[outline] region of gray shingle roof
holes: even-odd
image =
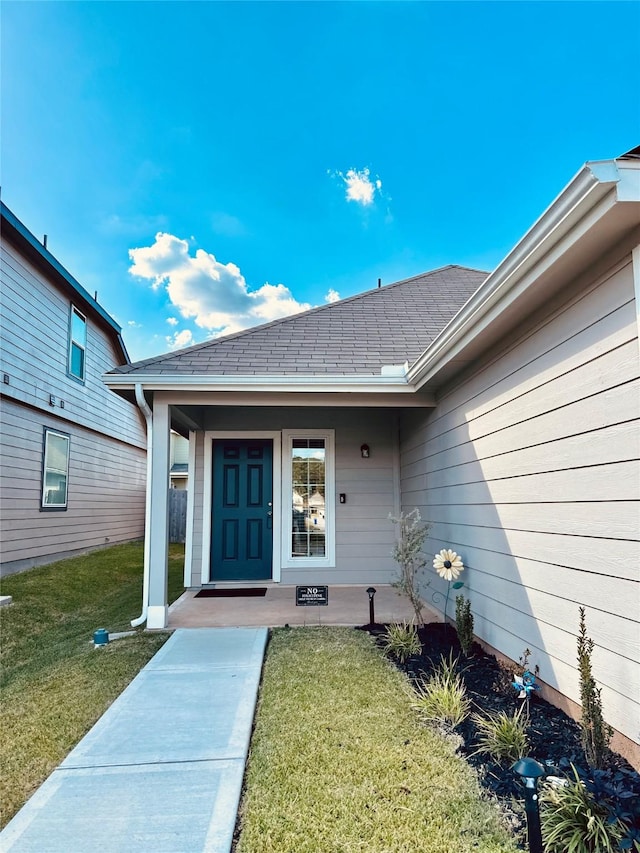
[[[486,278],[487,272],[451,265],[302,313],[182,350],[169,353],[118,368],[111,373],[178,376],[183,375],[244,375],[379,374],[382,366],[414,362]]]

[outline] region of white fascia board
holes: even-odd
[[[617,160],[613,161],[597,161],[586,164],[601,183],[616,183],[616,193],[617,201],[624,202],[640,202],[640,160]]]
[[[578,236],[579,226],[593,210],[594,216],[589,228],[619,201],[640,201],[640,182],[635,183],[640,174],[634,162],[630,169],[628,161],[604,161],[599,163],[588,163],[583,167],[461,309],[448,325],[410,368],[406,379],[418,389],[455,356],[463,343],[467,343],[527,288],[535,283],[536,275],[532,274],[544,260],[549,260],[555,248],[562,244],[565,250]],[[621,200],[619,193],[620,188],[624,196]]]
[[[349,375],[328,375],[324,376],[312,375],[289,376],[225,375],[214,376],[192,375],[158,375],[138,373],[134,374],[105,374],[102,378],[109,388],[116,390],[131,389],[141,383],[145,390],[172,391],[230,391],[263,392],[368,392],[374,393],[385,392],[412,393],[414,389],[403,376]]]

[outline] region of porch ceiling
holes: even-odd
[[[206,428],[207,416],[211,409],[243,409],[249,414],[253,409],[257,409],[256,416],[260,419],[260,412],[268,408],[294,410],[299,408],[306,409],[317,409],[323,412],[333,408],[363,410],[370,410],[433,409],[436,403],[432,394],[418,393],[410,395],[320,394],[255,395],[202,393],[197,395],[175,395],[157,392],[157,396],[170,405],[172,428],[185,435],[191,430],[201,430]]]

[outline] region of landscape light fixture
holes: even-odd
[[[511,768],[513,772],[521,777],[525,790],[525,809],[527,821],[527,828],[530,853],[544,853],[542,842],[538,796],[538,779],[546,773],[543,765],[531,757],[523,757],[514,763]]]
[[[375,624],[374,603],[374,598],[376,591],[375,587],[370,586],[366,591],[369,597],[369,624],[371,625]]]
[[[107,630],[103,628],[99,628],[94,632],[93,636],[94,648],[105,647],[109,642],[109,635]]]

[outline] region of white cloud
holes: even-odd
[[[324,298],[326,303],[333,303],[339,301],[341,297],[340,296],[339,292],[338,292],[332,288],[330,288]]]
[[[236,237],[244,236],[246,233],[246,228],[239,218],[224,212],[215,212],[212,216],[211,221],[212,227],[214,232],[223,236]]]
[[[167,218],[163,215],[150,216],[140,215],[136,215],[128,217],[124,217],[117,214],[111,214],[103,219],[99,225],[101,231],[109,235],[124,235],[132,238],[145,236],[158,231],[158,229],[166,226]]]
[[[167,336],[165,340],[170,350],[180,349],[188,346],[194,343],[193,335],[191,331],[186,329],[179,332],[177,332],[172,336]]]
[[[346,197],[347,201],[353,201],[364,206],[368,206],[373,203],[376,193],[381,194],[382,186],[382,181],[377,177],[372,180],[369,168],[365,168],[359,171],[355,169],[348,169],[346,175],[339,171],[334,174],[340,177],[346,186]]]
[[[139,323],[134,320],[129,320],[127,323],[128,326],[132,328],[142,328],[142,324]]]
[[[149,280],[154,289],[164,286],[171,302],[184,318],[193,318],[197,326],[220,335],[242,330],[266,321],[278,319],[310,308],[310,304],[298,302],[283,284],[274,285],[266,283],[256,290],[250,290],[238,266],[232,263],[222,264],[213,255],[199,248],[192,257],[188,242],[170,234],[158,232],[153,245],[129,250],[132,265],[129,270],[131,274]]]
[[[178,318],[172,317],[168,317],[166,320],[167,324],[171,325],[172,326],[177,326],[179,322]]]

